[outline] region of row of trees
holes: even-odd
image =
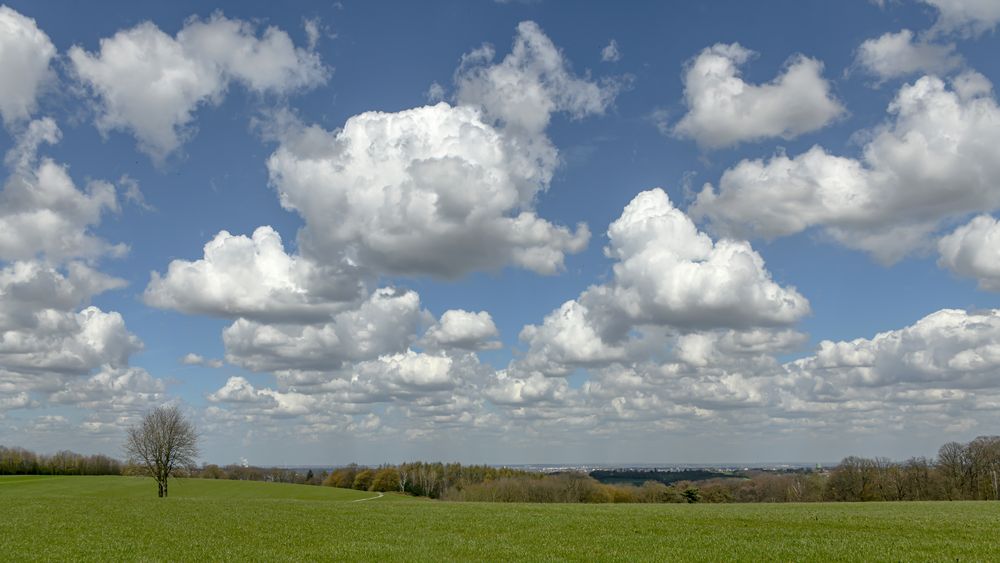
[[[19,447],[0,447],[0,475],[116,475],[147,476],[151,474],[144,463],[126,462],[104,455],[84,455],[69,451],[60,451],[49,455],[41,454]],[[214,479],[245,480],[320,485],[328,475],[327,471],[314,472],[310,469],[304,472],[286,468],[262,467],[232,464],[224,466],[206,464],[199,467],[175,467],[173,473],[175,477]]]
[[[754,503],[798,502],[815,502],[824,500],[828,481],[828,474],[820,471],[792,472],[768,472],[762,471],[754,473],[743,479],[713,479],[696,483],[679,483],[675,486],[696,490],[696,502],[723,503],[731,502]]]
[[[507,468],[419,462],[370,468],[353,465],[336,469],[323,481],[323,485],[374,491],[397,491],[415,495],[459,501],[514,502],[584,502],[588,503],[633,502],[687,503],[864,501],[941,500],[1000,500],[1000,436],[983,436],[965,444],[953,442],[941,447],[937,460],[913,458],[901,463],[882,458],[847,457],[833,470],[782,472],[757,471],[742,477],[677,482],[670,485],[649,481],[640,486],[624,484],[603,484],[586,474],[570,473],[548,475]]]
[[[20,447],[6,447],[0,446],[0,475],[118,475],[122,473],[123,464],[119,461],[104,455],[83,455],[68,451],[62,451],[49,455],[38,454]]]
[[[641,486],[614,484],[604,484],[583,473],[570,472],[543,476],[539,478],[511,477],[448,489],[442,497],[445,500],[458,501],[491,502],[572,503],[673,503],[696,502],[697,498],[691,496],[697,489],[668,486],[655,481],[648,481]]]
[[[717,479],[701,482],[683,481],[670,485],[650,480],[641,485],[602,483],[586,474],[574,472],[547,474],[502,467],[415,462],[396,466],[386,465],[373,468],[353,464],[333,470],[322,484],[328,486],[382,492],[394,491],[419,496],[455,501],[501,502],[584,503],[682,503],[705,502],[777,502],[822,500],[824,476],[818,473],[804,473],[788,475],[759,474],[747,479]]]
[[[383,492],[393,491],[432,498],[441,498],[445,492],[475,484],[507,478],[540,479],[543,474],[504,467],[497,467],[482,465],[463,465],[459,463],[439,463],[413,462],[396,465],[385,465],[375,468],[362,467],[354,464],[336,469],[323,481],[323,485],[336,487]]]
[[[936,461],[923,458],[913,458],[903,463],[896,463],[883,458],[870,459],[857,457],[846,458],[831,473],[827,481],[826,500],[836,501],[905,500],[1000,500],[1000,436],[981,436],[968,443],[951,442],[941,447]]]
[[[304,472],[300,470],[288,468],[250,466],[233,464],[222,466],[214,464],[206,464],[192,471],[188,476],[193,478],[214,479],[259,481],[296,484],[319,485],[328,477],[328,472],[324,470],[318,472],[308,469]]]
[[[826,501],[841,502],[945,500],[1000,500],[1000,436],[981,436],[967,443],[952,442],[940,447],[937,459],[917,457],[899,463],[883,458],[848,457],[830,471],[781,474],[758,473],[747,479],[715,479],[694,484],[678,483],[675,487],[696,487],[700,502],[803,502]]]
[[[327,472],[300,471],[286,468],[207,464],[199,467],[178,467],[172,475],[189,478],[246,480],[330,486],[380,492],[399,492],[413,495],[454,500],[504,502],[690,502],[694,500],[721,501],[759,501],[812,500],[803,498],[770,496],[762,498],[743,495],[723,494],[718,491],[733,485],[708,482],[697,495],[698,489],[688,482],[667,486],[651,481],[640,487],[602,484],[586,475],[574,473],[549,475],[510,468],[474,465],[415,462],[369,468],[353,464]],[[66,451],[44,456],[22,448],[0,447],[0,474],[87,475],[151,475],[145,464],[127,463],[102,455],[87,456]],[[740,485],[744,491],[760,485],[760,477]],[[784,485],[770,488],[784,491]]]
[[[124,463],[104,455],[83,455],[65,451],[45,456],[22,448],[0,446],[0,475],[36,474],[49,475],[156,475],[161,495],[166,497],[166,475],[216,479],[251,480],[320,485],[383,492],[395,491],[412,495],[460,501],[518,502],[744,502],[887,501],[922,500],[1000,500],[1000,436],[981,436],[968,443],[951,442],[941,447],[937,459],[913,458],[901,463],[882,458],[847,457],[835,469],[786,473],[758,472],[740,478],[718,478],[696,482],[684,481],[667,485],[653,481],[637,485],[604,484],[583,473],[545,474],[503,467],[417,462],[366,468],[355,464],[335,469],[331,473],[239,465],[194,467],[190,450],[178,456],[176,435],[193,437],[193,429],[181,423],[176,412],[166,412],[157,426],[144,429],[142,437],[131,433],[130,463]],[[164,447],[162,437],[167,435],[174,447]]]
[[[697,482],[681,481],[669,485],[650,480],[641,485],[602,483],[583,473],[559,473],[533,479],[520,477],[501,479],[447,490],[442,499],[459,501],[500,502],[587,503],[674,503],[777,502],[805,502],[822,500],[824,476],[819,473],[785,474],[760,473],[747,478],[715,479]]]

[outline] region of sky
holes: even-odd
[[[831,462],[848,455],[932,456],[943,443],[997,433],[1000,387],[1000,114],[993,81],[1000,79],[997,0],[934,0],[617,3],[540,1],[139,3],[8,0],[0,9],[0,153],[4,154],[0,203],[0,445],[120,455],[124,430],[156,405],[179,404],[200,430],[203,462],[271,465],[377,463],[420,459],[488,463],[636,463]]]

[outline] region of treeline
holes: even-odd
[[[557,503],[683,503],[706,502],[777,502],[822,500],[823,476],[817,473],[803,473],[775,475],[763,473],[747,478],[715,479],[697,482],[684,480],[668,485],[651,479],[640,485],[624,483],[603,483],[583,472],[567,472],[548,474],[511,468],[490,466],[415,462],[393,466],[365,467],[354,464],[336,469],[323,481],[323,485],[376,492],[396,492],[451,501]]]
[[[845,458],[828,476],[825,500],[836,501],[954,500],[1000,500],[1000,436],[981,436],[966,444],[951,442],[941,447],[936,460],[913,458],[903,463],[897,463],[881,458],[872,459],[856,457]]]
[[[595,469],[588,474],[599,482],[609,484],[626,484],[641,485],[648,481],[654,481],[668,485],[681,481],[702,481],[711,479],[738,476],[742,475],[705,469],[670,470],[650,469],[611,468],[613,469]]]
[[[602,483],[584,473],[565,473],[546,475],[538,479],[510,478],[450,490],[441,498],[458,501],[498,502],[587,503],[679,503],[774,502],[805,502],[822,500],[824,476],[818,473],[772,474],[763,472],[746,478],[727,478],[702,481],[678,481],[669,485],[651,480],[639,485],[623,483]]]
[[[433,498],[440,498],[449,491],[481,483],[514,478],[529,480],[537,480],[543,478],[544,474],[503,467],[497,467],[482,465],[463,465],[459,463],[441,463],[413,462],[396,465],[384,465],[374,468],[365,467],[354,464],[336,469],[323,481],[323,485],[328,486],[380,492],[396,491],[402,493]]]
[[[584,473],[569,472],[542,476],[535,478],[511,477],[453,488],[446,491],[442,498],[451,501],[552,503],[676,503],[691,502],[680,489],[654,481],[648,481],[641,486],[602,483]]]
[[[901,463],[882,458],[847,457],[832,470],[784,472],[753,471],[740,476],[680,481],[667,484],[652,479],[644,483],[603,483],[584,473],[548,474],[504,467],[418,462],[368,467],[352,464],[329,472],[235,465],[220,466],[211,464],[189,469],[184,476],[195,478],[245,480],[321,485],[379,492],[393,492],[454,501],[596,503],[681,503],[960,500],[1000,500],[1000,436],[981,436],[967,443],[950,442],[941,447],[936,459],[913,458]],[[100,454],[87,456],[66,451],[44,456],[22,448],[0,447],[0,475],[144,475],[143,469]],[[623,481],[639,477],[631,474]]]
[[[84,455],[69,451],[61,451],[50,455],[38,454],[25,448],[0,446],[0,475],[121,475],[124,465],[119,461],[104,455]]]
[[[335,470],[323,481],[324,485],[373,491],[393,491],[454,501],[502,502],[599,503],[731,503],[851,501],[960,500],[1000,500],[1000,436],[983,436],[965,444],[953,442],[940,447],[937,459],[912,458],[904,462],[894,462],[884,458],[847,457],[832,470],[805,470],[789,472],[751,471],[742,476],[718,477],[705,480],[682,480],[668,484],[652,479],[640,485],[632,483],[603,483],[584,473],[544,474],[506,468],[434,463],[416,463],[370,468],[353,465]],[[605,478],[632,480],[638,475],[600,475]]]
[[[69,451],[60,451],[50,455],[39,454],[25,448],[0,446],[0,475],[147,475],[146,468],[103,455],[84,455]],[[310,469],[304,472],[286,468],[261,467],[232,464],[221,467],[215,464],[207,464],[199,467],[188,468],[178,471],[178,476],[188,478],[245,480],[320,485],[328,475],[327,471],[314,472]]]
[[[327,478],[328,472],[324,470],[318,472],[308,469],[304,472],[294,469],[286,468],[250,466],[238,464],[233,464],[222,466],[215,464],[207,464],[189,471],[183,475],[192,478],[232,480],[242,480],[314,485],[320,485]]]

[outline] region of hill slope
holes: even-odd
[[[139,477],[96,476],[1,476],[0,481],[0,497],[63,497],[134,498],[138,499],[156,496],[156,484],[151,478]],[[377,493],[327,487],[248,481],[195,479],[178,479],[169,481],[169,498],[230,498],[349,501],[376,497]]]

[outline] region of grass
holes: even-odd
[[[0,476],[0,498],[36,497],[73,499],[80,498],[107,498],[140,500],[156,496],[156,485],[152,479],[141,477],[91,476],[76,477],[58,476]],[[336,488],[261,482],[199,479],[177,479],[169,482],[169,497],[188,499],[268,499],[330,501],[350,501],[374,497],[377,493]],[[391,495],[379,501],[385,501],[395,498],[407,500],[411,498],[400,495]]]
[[[373,495],[356,491],[292,485],[221,481],[179,480],[168,499],[157,499],[151,481],[133,478],[97,477],[0,478],[0,552],[5,560],[573,560],[759,560],[970,561],[995,559],[1000,551],[1000,502],[747,505],[525,505],[423,502],[394,495],[362,502],[349,502]]]

